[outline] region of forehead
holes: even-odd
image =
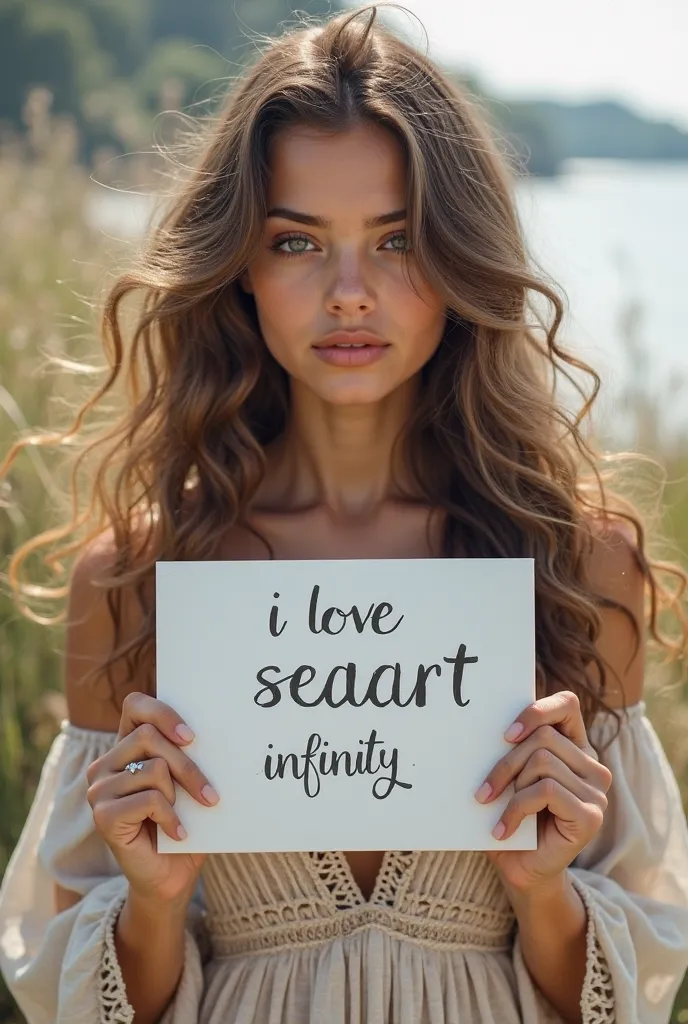
[[[280,205],[305,212],[335,217],[337,210],[361,210],[361,218],[367,213],[375,215],[404,206],[406,187],[406,172],[403,148],[394,135],[380,126],[366,123],[336,134],[302,126],[285,128],[273,139],[270,151],[270,174],[267,199],[269,206]]]

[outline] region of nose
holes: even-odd
[[[349,251],[341,254],[336,264],[335,275],[327,294],[326,301],[327,311],[335,315],[355,316],[372,311],[375,307],[375,299],[371,284],[360,257],[357,253]]]

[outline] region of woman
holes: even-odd
[[[661,608],[683,622],[678,602],[648,559],[636,510],[607,493],[577,425],[552,399],[550,384],[557,368],[582,367],[556,343],[562,302],[528,267],[506,167],[477,112],[433,65],[381,28],[371,7],[286,36],[268,46],[199,141],[195,166],[131,272],[114,284],[102,323],[113,372],[89,408],[122,378],[130,384],[127,412],[87,454],[96,455],[91,529],[82,533],[69,596],[65,671],[69,717],[56,740],[2,890],[2,968],[30,1024],[54,1022],[281,1022],[509,1024],[567,1020],[665,1023],[688,960],[688,838],[675,779],[643,710],[644,595],[651,596],[650,633],[671,648],[656,625]],[[156,851],[155,824],[178,838],[173,779],[206,807],[219,798],[185,749],[191,737],[178,713],[155,698],[153,580],[156,559],[533,557],[536,563],[537,700],[520,714],[521,734],[487,778],[492,800],[514,781],[501,835],[509,837],[525,814],[538,813],[537,851],[163,855]],[[145,295],[130,351],[122,343],[119,303],[137,288]],[[550,299],[556,314],[548,331],[527,318],[531,289]],[[44,535],[15,555],[13,579],[28,552],[53,538]],[[673,653],[686,652],[684,626]],[[61,536],[89,524],[82,515]],[[90,684],[108,679],[106,695]]]

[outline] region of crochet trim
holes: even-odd
[[[307,856],[311,871],[315,878],[327,891],[333,900],[337,910],[350,910],[360,906],[379,905],[390,907],[398,906],[398,899],[405,891],[418,856],[417,852],[389,850],[385,852],[369,901],[364,898],[356,882],[345,855],[342,851],[311,852]]]
[[[260,953],[317,947],[330,941],[374,928],[394,937],[409,939],[420,945],[435,949],[509,952],[512,944],[510,935],[466,922],[442,922],[415,918],[388,907],[372,904],[365,904],[324,919],[317,919],[317,909],[311,907],[306,920],[270,927],[265,925],[254,932],[236,932],[220,918],[208,921],[213,937],[214,955],[219,958]],[[299,909],[303,913],[305,908],[302,903]]]
[[[412,851],[390,851],[389,855],[384,859],[375,883],[372,900],[391,908],[396,905],[398,896],[405,887],[404,883],[408,884],[411,869],[417,858],[417,854]]]
[[[134,1024],[134,1010],[127,998],[126,990],[116,952],[114,933],[117,919],[126,898],[121,895],[110,907],[106,915],[104,925],[104,943],[101,957],[99,995],[100,1015],[99,1024]]]
[[[315,880],[321,884],[333,900],[337,910],[351,910],[360,904],[361,898],[352,875],[344,858],[340,857],[338,851],[318,851],[307,854],[307,862],[312,866]]]
[[[598,930],[597,909],[594,898],[589,888],[578,878],[572,875],[572,880],[585,905],[587,912],[586,949],[587,947],[586,970],[580,1004],[582,1016],[582,1024],[615,1024],[615,1004],[613,982],[605,954],[600,943]]]
[[[453,887],[434,883],[423,866],[422,853],[410,851],[386,851],[369,900],[364,897],[343,851],[321,851],[286,857],[280,883],[282,899],[275,900],[267,864],[261,855],[209,860],[204,868],[204,885],[213,910],[206,910],[205,921],[215,957],[227,957],[314,947],[374,928],[390,935],[433,949],[509,952],[513,941],[514,912],[503,893],[492,866],[477,854],[463,863],[463,875]],[[487,905],[462,898],[462,891],[487,891],[489,904],[493,885],[497,905]]]

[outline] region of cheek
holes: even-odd
[[[259,267],[255,268],[251,277],[254,298],[261,327],[267,342],[274,338],[286,338],[312,317],[312,308],[314,301],[314,290],[303,279],[303,275],[286,272],[278,267],[272,266],[268,269]]]
[[[259,266],[254,267],[251,275],[254,294],[257,304],[267,312],[273,310],[278,304],[289,300],[291,294],[298,289],[298,282],[294,282],[294,276],[280,271],[279,266]]]
[[[445,325],[445,307],[440,296],[426,282],[418,281],[415,290],[405,280],[391,298],[395,321],[404,327],[405,331],[430,355],[439,344]]]

